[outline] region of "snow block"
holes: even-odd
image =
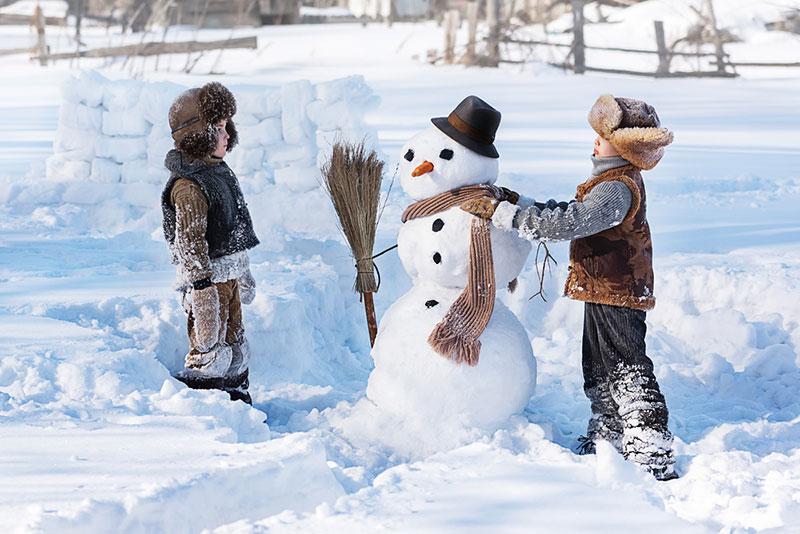
[[[258,124],[262,120],[251,113],[243,112],[237,109],[237,112],[233,119],[241,134],[241,127],[248,126],[253,126]],[[237,108],[239,107],[237,101]]]
[[[169,108],[178,95],[188,88],[171,82],[156,82],[154,83],[148,83],[143,86],[139,95],[141,110],[144,119],[154,125],[167,124]]]
[[[143,82],[136,80],[115,80],[104,85],[102,103],[105,109],[111,111],[122,111],[132,109],[138,104],[143,85]]]
[[[253,86],[246,85],[242,86],[236,86],[231,88],[237,102],[237,111],[245,111],[260,120],[271,116],[267,99],[268,95],[267,89],[262,86]]]
[[[119,137],[101,136],[97,138],[96,149],[96,155],[100,157],[111,159],[119,163],[146,157],[147,153],[147,147],[146,138],[142,137]]]
[[[88,130],[71,128],[67,126],[59,126],[54,141],[54,151],[57,153],[72,151],[80,151],[89,153],[86,159],[91,159],[96,143],[97,132],[93,130]]]
[[[64,100],[59,111],[59,125],[79,130],[91,130],[96,131],[100,129],[102,124],[102,108],[90,107],[82,103],[75,103]]]
[[[283,102],[282,95],[282,91],[278,90],[272,90],[267,94],[265,96],[265,117],[279,117],[282,113],[282,108]]]
[[[307,145],[296,145],[278,144],[266,148],[266,158],[268,163],[274,168],[282,168],[293,164],[299,166],[310,166],[315,159],[316,150]]]
[[[279,143],[282,139],[282,125],[280,119],[274,118],[269,118],[251,126],[236,126],[239,132],[240,144],[244,147],[267,146]]]
[[[121,177],[121,172],[122,166],[118,163],[106,158],[96,158],[92,160],[90,180],[97,182],[108,183],[116,183],[120,181]]]
[[[121,171],[121,181],[125,183],[133,183],[147,181],[147,159],[143,158],[127,161],[122,164]]]
[[[357,104],[360,107],[371,109],[379,104],[380,100],[366,83],[362,75],[355,75],[347,77],[320,83],[315,86],[316,98],[327,103],[332,103],[343,100]]]
[[[289,190],[295,192],[307,192],[319,187],[321,180],[320,170],[315,166],[301,167],[292,166],[274,170],[274,180],[275,184],[283,186]]]
[[[91,171],[91,165],[89,161],[79,160],[68,160],[59,154],[49,157],[46,161],[45,168],[47,180],[84,180],[89,178]]]
[[[92,107],[99,107],[102,103],[103,99],[104,87],[110,81],[94,70],[86,70],[80,72],[78,75],[67,79],[62,87],[62,93],[65,100],[74,103],[82,103]]]
[[[259,169],[263,166],[264,154],[264,149],[260,147],[237,151],[235,149],[228,157],[231,167],[237,175],[251,174]]]
[[[102,133],[109,136],[143,136],[148,135],[149,125],[138,107],[127,110],[115,111],[104,111],[102,114]]]
[[[283,138],[287,143],[298,145],[310,143],[313,126],[309,120],[305,109],[314,98],[314,91],[312,85],[306,80],[296,82],[284,85],[281,89],[282,103],[282,119]]]

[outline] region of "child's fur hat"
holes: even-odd
[[[176,148],[181,151],[197,159],[203,159],[211,155],[216,147],[217,135],[213,125],[222,119],[228,119],[226,130],[229,136],[227,151],[231,151],[238,141],[238,135],[234,124],[231,118],[236,112],[236,102],[234,96],[228,89],[218,82],[211,82],[199,88],[194,88],[183,92],[173,103],[169,111],[169,123]]]
[[[643,101],[626,98],[616,98],[611,95],[602,95],[596,101],[589,113],[588,120],[593,129],[616,149],[622,157],[637,167],[646,170],[653,169],[663,156],[664,148],[673,141],[673,134],[668,129],[660,127],[660,121],[654,108]]]

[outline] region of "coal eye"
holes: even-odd
[[[444,149],[440,152],[439,157],[443,159],[448,160],[452,159],[452,158],[454,154],[453,150],[449,149]]]
[[[410,149],[405,153],[404,158],[405,159],[410,162],[414,159],[414,151],[411,149]]]

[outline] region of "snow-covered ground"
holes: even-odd
[[[80,60],[42,68],[21,56],[1,57],[5,80],[0,85],[0,522],[0,531],[89,532],[372,532],[383,529],[411,532],[687,531],[799,530],[800,522],[800,212],[800,73],[724,80],[659,80],[570,75],[539,65],[497,71],[427,66],[418,59],[444,42],[440,29],[431,24],[359,25],[339,24],[236,30],[235,35],[259,34],[259,50],[204,54],[190,75],[181,72],[186,56],[127,61]],[[378,412],[363,395],[371,362],[362,306],[351,290],[354,268],[325,197],[318,191],[288,192],[265,175],[241,175],[262,244],[252,255],[260,295],[245,311],[246,328],[255,354],[251,381],[255,408],[227,401],[223,393],[189,390],[171,378],[185,348],[184,317],[171,286],[174,274],[159,230],[158,186],[46,178],[45,161],[53,153],[64,81],[88,67],[113,80],[132,78],[195,86],[213,79],[235,86],[272,90],[304,78],[314,84],[358,74],[382,101],[366,115],[367,129],[374,128],[391,177],[404,142],[471,93],[479,95],[504,113],[497,144],[501,157],[499,183],[536,198],[568,198],[587,174],[593,134],[584,117],[598,93],[640,97],[654,104],[676,138],[660,166],[645,175],[654,240],[658,307],[648,315],[648,348],[670,408],[681,480],[657,484],[602,443],[596,456],[578,457],[569,450],[589,417],[580,372],[581,305],[557,296],[566,271],[566,245],[550,247],[559,263],[547,283],[548,302],[527,298],[536,291],[536,270],[531,256],[516,293],[504,299],[527,328],[539,366],[537,391],[526,410],[490,435],[474,432],[442,451],[419,447],[419,434],[436,435],[438,428],[409,428]],[[383,281],[376,299],[379,316],[410,284],[394,252],[378,259]],[[395,184],[378,231],[377,251],[395,243],[401,211],[409,201]],[[2,27],[4,47],[27,46],[32,38],[27,27]],[[83,31],[90,46],[122,42],[102,27]],[[781,47],[799,46],[797,36],[761,32],[752,39],[780,38]],[[70,48],[67,31],[54,29],[54,48]],[[203,31],[201,39],[227,37],[230,32]],[[195,37],[187,28],[169,38]]]

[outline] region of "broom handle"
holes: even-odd
[[[365,292],[363,295],[366,315],[371,347],[375,346],[374,345],[377,334],[377,325],[374,304],[373,297],[373,293],[369,292]]]

